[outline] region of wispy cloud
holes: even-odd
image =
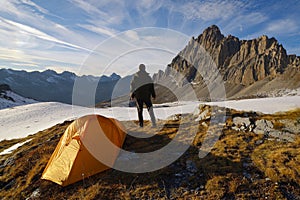
[[[151,22],[156,22],[157,20],[161,20],[163,19],[159,19],[156,15],[158,14],[156,13],[159,9],[163,8],[170,9],[167,7],[171,4],[170,3],[169,1],[151,0],[139,0],[141,1],[136,1],[134,6],[133,7],[138,11],[140,19],[141,18],[146,24],[148,19]]]
[[[39,68],[39,63],[29,62],[12,62],[11,64],[15,66],[26,67],[24,66],[33,67]]]
[[[0,17],[0,19],[6,27],[9,26],[10,26],[9,28],[14,30],[19,33],[24,34],[38,38],[44,40],[59,44],[67,47],[70,48],[82,50],[90,52],[92,50],[73,44],[60,40],[45,33],[35,28],[19,23],[6,19]]]
[[[37,66],[38,63],[40,68],[42,68],[51,63],[55,63],[59,65],[67,65],[75,67],[80,66],[81,64],[88,54],[84,54],[81,52],[65,52],[62,54],[60,50],[43,51],[31,49],[26,51],[19,49],[14,49],[0,48],[0,61],[2,62],[9,63],[11,67],[12,66],[16,66],[16,63],[21,63],[17,66],[21,66],[23,64],[24,67],[29,66]],[[76,69],[72,70],[73,71]]]
[[[138,35],[137,31],[133,30],[129,30],[125,32],[125,36],[129,39],[137,41],[140,40],[140,36]]]
[[[37,14],[31,9],[26,8],[19,0],[12,0],[10,1],[0,1],[0,7],[4,6],[8,9],[0,9],[0,16],[6,15],[4,14],[9,14],[9,20],[34,28],[49,35],[50,35],[58,40],[88,49],[93,48],[95,41],[92,40],[91,37],[86,37],[68,28],[61,24],[55,22],[49,19],[48,19],[47,15]],[[48,14],[52,14],[49,11]]]
[[[247,4],[241,1],[223,0],[213,0],[211,1],[189,1],[184,4],[178,6],[176,11],[181,13],[189,20],[200,19],[204,21],[218,20],[223,19],[228,19],[235,15],[236,13],[237,12]]]
[[[49,14],[48,10],[45,9],[38,5],[32,1],[28,0],[19,0],[19,2],[25,5],[27,5],[31,7],[32,7],[40,12],[45,14]]]
[[[31,1],[21,0],[13,0],[9,1],[0,1],[0,22],[0,39],[1,39],[0,43],[3,48],[0,51],[0,62],[4,62],[12,66],[18,67],[15,63],[24,63],[23,67],[27,67],[32,63],[40,63],[40,68],[50,63],[56,63],[62,66],[65,65],[70,65],[77,66],[81,64],[86,57],[100,40],[93,39],[97,37],[87,37],[84,35],[79,34],[62,25],[50,20],[42,14],[52,15],[48,10],[44,9]],[[24,9],[18,9],[21,7],[25,6]],[[34,12],[39,11],[38,15]],[[5,16],[9,17],[11,19],[7,19]],[[3,5],[6,9],[3,9]]]
[[[287,51],[288,54],[295,54],[299,56],[300,54],[300,47],[299,46],[295,47],[292,47],[288,46]],[[300,45],[300,41],[299,44],[297,45]]]
[[[260,29],[255,30],[254,32],[246,36],[245,39],[251,39],[256,38],[262,35],[267,35],[270,37],[274,37],[279,40],[282,39],[286,40],[292,36],[296,37],[300,35],[300,23],[296,21],[293,19],[289,19],[271,20],[269,20],[271,19],[263,21],[265,22]],[[288,46],[293,46],[292,44]],[[298,52],[300,51],[295,51]]]
[[[78,26],[83,28],[87,30],[101,35],[105,35],[111,37],[115,36],[116,35],[116,31],[115,30],[110,28],[97,26],[89,24],[79,24]]]
[[[256,12],[244,13],[246,12],[241,12],[236,15],[233,19],[228,21],[222,22],[224,32],[228,34],[233,34],[242,35],[250,29],[251,27],[256,26],[265,22],[269,19],[268,18],[264,13],[262,13],[255,11]]]
[[[108,17],[105,12],[103,12],[95,7],[95,6],[91,4],[87,1],[79,0],[69,0],[72,4],[80,8],[89,14],[93,16],[95,15],[99,17]]]
[[[84,11],[88,14],[89,14],[88,17],[87,22],[89,22],[93,24],[99,24],[103,26],[109,26],[122,23],[126,15],[125,13],[126,9],[125,5],[123,1],[104,1],[84,0],[68,0],[75,6],[76,6]]]
[[[273,21],[270,24],[269,23],[265,30],[266,32],[280,34],[294,34],[296,31],[299,35],[300,34],[299,23],[297,25],[297,22],[293,19],[282,19]]]
[[[23,61],[24,62],[32,62],[32,58],[31,60],[24,52],[20,50],[12,49],[0,48],[0,59],[3,60],[10,61],[14,61],[14,62],[20,59],[20,57]]]

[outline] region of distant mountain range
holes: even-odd
[[[119,81],[122,81],[120,76],[114,73],[109,76],[103,76],[99,77],[91,76],[77,76],[76,74],[69,72],[58,73],[52,70],[47,70],[42,72],[34,71],[35,72],[18,71],[10,69],[0,69],[0,84],[5,84],[9,85],[12,90],[21,95],[25,97],[32,98],[38,101],[54,101],[72,104],[72,96],[73,88],[75,80],[83,84],[87,87],[95,85],[97,86],[95,100],[95,102],[99,102],[103,101],[110,100],[114,89],[115,84]],[[83,97],[87,95],[85,90],[83,89],[80,94]],[[128,93],[129,89],[123,91],[124,93]],[[122,91],[117,94],[122,95]],[[82,104],[85,106],[92,106],[90,105],[86,105]],[[80,96],[77,98],[82,98]]]

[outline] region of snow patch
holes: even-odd
[[[298,89],[279,89],[271,91],[268,95],[268,97],[278,97],[293,96],[300,96],[300,88],[296,88]],[[263,96],[264,94],[262,93],[260,94],[256,94],[259,96]]]
[[[0,109],[9,108],[17,106],[25,105],[27,104],[36,103],[37,101],[23,97],[11,91],[6,91],[2,93],[0,93]]]
[[[46,79],[47,82],[52,83],[58,83],[58,82],[54,77],[50,77]]]
[[[0,156],[12,153],[12,152],[26,143],[32,140],[30,139],[27,140],[23,142],[19,143],[18,143],[6,149],[1,152],[0,151]]]
[[[59,123],[86,115],[91,114],[98,114],[107,117],[112,117],[121,121],[134,120],[138,119],[136,108],[132,107],[93,108],[89,108],[69,105],[61,103],[51,102],[42,102],[6,109],[0,110],[0,140],[26,137],[26,136],[51,127]],[[297,108],[300,108],[300,96],[289,96],[287,97],[266,98],[256,99],[251,99],[220,102],[201,102],[197,101],[191,102],[177,102],[158,105],[154,105],[154,110],[155,114],[158,119],[166,119],[174,114],[193,113],[194,111],[200,104],[215,105],[222,107],[226,107],[238,110],[253,111],[261,112],[270,114],[281,111],[286,111]],[[144,119],[149,120],[150,118],[148,112],[144,108]]]
[[[35,103],[38,101],[35,101],[35,100],[23,97],[11,91],[6,91],[2,93],[0,93],[0,109],[9,108],[13,107],[18,106],[29,104]]]
[[[249,111],[254,111],[261,112],[267,114],[272,114],[277,112],[286,111],[298,108],[300,108],[300,96],[287,96],[283,97],[262,98],[256,99],[250,99],[236,100],[221,102],[209,102],[204,104],[211,105],[216,105],[218,106],[230,108],[238,110]]]
[[[57,124],[65,121],[75,119],[90,114],[98,114],[107,117],[112,117],[121,121],[134,120],[138,120],[137,112],[135,107],[123,107],[101,108],[89,108],[78,106],[74,106],[61,103],[51,102],[41,102],[32,104],[5,109],[0,110],[0,140],[26,137],[26,136],[51,127]],[[158,119],[165,119],[172,115],[180,113],[190,113],[197,107],[198,103],[184,104],[183,103],[179,106],[166,107],[165,106],[154,109],[155,114]],[[144,119],[149,121],[150,117],[146,110],[144,112]]]

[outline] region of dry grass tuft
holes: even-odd
[[[253,152],[252,159],[259,169],[264,172],[266,176],[277,182],[281,181],[290,182],[290,181],[295,182],[300,185],[300,145],[299,140],[300,142],[299,136],[295,143],[288,143],[269,141],[265,143],[260,146]]]

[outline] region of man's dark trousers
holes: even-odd
[[[138,114],[139,122],[140,127],[143,127],[143,104],[145,103],[146,106],[150,116],[152,124],[152,126],[156,126],[156,121],[153,110],[153,106],[150,98],[144,98],[146,99],[141,98],[137,98],[139,99],[136,99]]]

